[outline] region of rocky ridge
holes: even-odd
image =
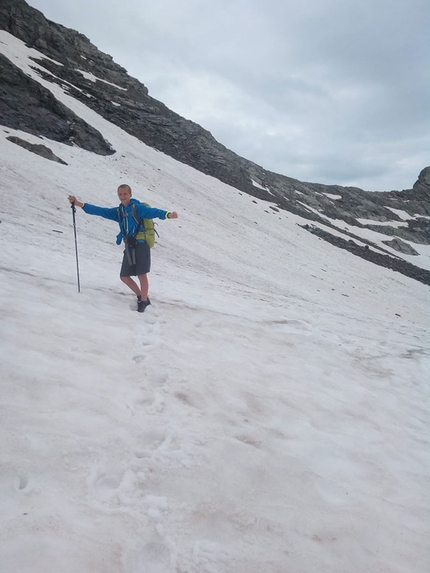
[[[292,212],[309,220],[308,230],[335,244],[330,229],[340,230],[334,223],[340,221],[349,225],[341,246],[358,255],[430,285],[430,273],[370,242],[371,249],[357,249],[356,239],[362,243],[363,239],[355,235],[351,227],[366,228],[388,236],[385,245],[413,257],[414,250],[407,242],[430,245],[430,166],[423,169],[413,187],[407,190],[384,192],[369,192],[357,188],[304,182],[268,171],[256,164],[239,156],[215,140],[211,133],[192,121],[186,120],[149,95],[147,87],[128,75],[125,69],[113,61],[112,57],[99,51],[83,34],[50,21],[23,0],[3,0],[0,9],[0,27],[46,56],[36,60],[38,71],[46,80],[57,83],[68,93],[114,124],[151,146],[254,197],[276,204],[278,208]],[[0,55],[0,124],[69,144],[75,144],[95,153],[110,154],[115,152],[103,136],[55,99],[51,92],[24,74],[6,58]]]

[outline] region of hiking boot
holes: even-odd
[[[146,301],[138,300],[138,304],[137,309],[138,312],[142,313],[145,311],[146,307],[150,305],[151,303],[148,297]]]

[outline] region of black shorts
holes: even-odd
[[[121,277],[127,277],[139,275],[146,274],[150,271],[151,259],[150,246],[145,242],[138,242],[136,245],[135,255],[136,257],[136,264],[130,265],[125,249],[120,274]]]

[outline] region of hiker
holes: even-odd
[[[72,195],[68,197],[70,203],[82,208],[87,214],[99,216],[119,222],[120,230],[116,241],[119,246],[123,240],[125,245],[124,255],[120,273],[121,280],[136,294],[138,303],[137,312],[144,312],[147,306],[151,304],[148,295],[149,284],[147,274],[150,270],[151,259],[150,246],[146,238],[143,219],[175,219],[179,217],[176,211],[170,212],[155,208],[151,208],[132,197],[132,191],[130,185],[122,184],[117,190],[120,203],[119,207],[105,208],[82,202]],[[140,287],[132,277],[137,275]]]

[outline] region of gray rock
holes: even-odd
[[[0,53],[0,123],[7,127],[20,130],[36,135],[42,135],[50,139],[71,145],[73,144],[98,154],[108,155],[115,152],[98,131],[77,116],[68,108],[58,101],[49,90],[25,74]]]
[[[52,161],[60,163],[60,164],[67,165],[67,163],[53,153],[51,149],[46,146],[42,144],[33,144],[27,141],[17,137],[13,136],[6,137],[6,139],[42,157]]]
[[[389,241],[382,241],[383,243],[397,251],[402,253],[404,254],[418,256],[419,254],[415,249],[405,242],[398,238],[394,238],[393,240]]]
[[[415,193],[415,195],[424,201],[430,201],[430,167],[425,167],[420,173],[418,179],[413,186],[413,190]]]

